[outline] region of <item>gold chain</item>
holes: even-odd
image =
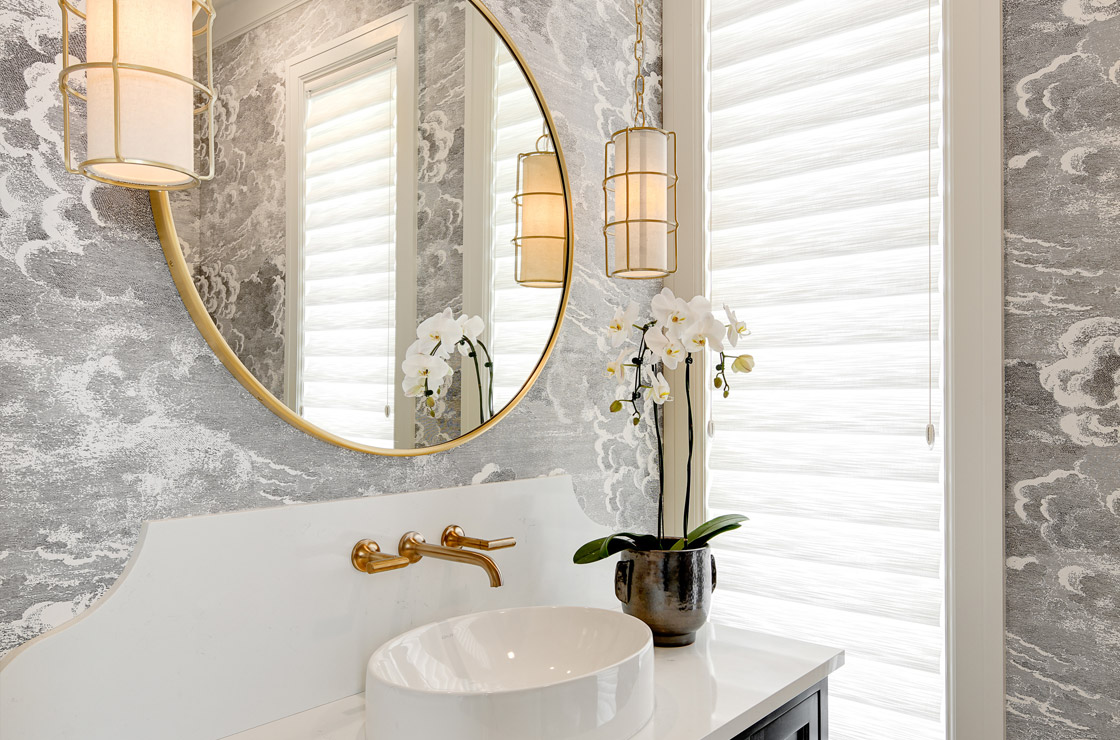
[[[636,37],[634,47],[634,58],[637,63],[637,71],[634,82],[635,101],[634,116],[634,127],[644,127],[646,119],[644,108],[644,92],[645,80],[642,73],[644,57],[644,39],[643,30],[644,0],[635,0]]]

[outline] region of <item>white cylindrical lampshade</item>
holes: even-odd
[[[192,173],[194,162],[194,89],[188,82],[140,70],[121,69],[119,96],[120,159],[144,160],[158,164],[111,163],[91,164],[87,169],[95,176],[119,183],[158,187],[172,187],[191,183],[195,178],[162,165],[170,165]],[[114,4],[116,8],[116,33],[120,62],[147,66],[192,78],[192,44],[193,2],[187,0],[87,0],[87,62],[112,62],[114,45]],[[113,69],[99,68],[87,72],[87,160],[118,157],[116,142],[116,106]]]
[[[618,131],[613,138],[615,179],[611,180],[614,190],[614,249],[610,272],[613,276],[632,278],[658,278],[675,270],[675,243],[670,239],[675,229],[670,190],[675,183],[675,173],[669,169],[675,158],[671,158],[669,134],[661,130],[640,128]]]
[[[521,205],[519,210],[518,235],[520,249],[518,281],[523,286],[549,288],[562,287],[565,281],[565,270],[567,213],[558,158],[555,152],[536,152],[521,155],[520,191],[517,195]]]

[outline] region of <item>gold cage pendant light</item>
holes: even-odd
[[[643,0],[635,0],[636,35],[634,54],[638,69],[634,82],[635,104],[633,126],[614,133],[605,146],[604,210],[605,216],[604,237],[606,252],[606,270],[608,277],[632,279],[650,279],[663,277],[677,270],[677,244],[676,193],[677,178],[675,133],[645,125],[643,64],[644,56],[643,20]]]
[[[515,249],[515,281],[524,287],[541,288],[561,288],[565,285],[567,246],[567,212],[558,154],[549,147],[550,137],[547,131],[537,139],[535,151],[518,155],[517,184],[513,201],[516,206],[516,230],[513,242]]]
[[[58,0],[62,9],[63,67],[58,78],[63,100],[65,165],[68,172],[83,175],[97,181],[141,190],[178,190],[193,187],[213,177],[214,149],[212,31],[214,12],[211,0],[87,0],[84,12],[70,0]],[[200,175],[195,166],[195,120],[205,114],[208,172]],[[85,62],[71,63],[71,18],[80,19],[85,25]],[[205,45],[205,85],[194,79],[194,40],[201,35]],[[77,100],[86,107],[85,137],[74,137],[71,126],[71,111]],[[72,144],[72,138],[85,139],[85,157],[73,165]],[[202,24],[194,28],[201,13]]]

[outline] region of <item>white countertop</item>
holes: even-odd
[[[718,625],[709,625],[702,629],[694,646],[655,649],[656,710],[651,721],[633,740],[730,740],[842,666],[845,658],[842,650]],[[225,740],[364,740],[364,695],[358,694],[231,736]]]

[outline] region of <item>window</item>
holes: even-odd
[[[305,419],[344,438],[370,446],[390,448],[411,446],[411,414],[395,414],[394,410],[412,408],[403,396],[399,374],[400,343],[411,341],[411,336],[398,337],[394,327],[415,325],[415,295],[411,276],[415,211],[408,185],[416,176],[409,156],[414,152],[412,115],[415,105],[409,56],[399,53],[407,15],[395,23],[377,22],[289,64],[289,201],[295,204],[289,221],[288,312],[286,402]]]
[[[759,364],[751,377],[739,376],[731,396],[708,404],[716,433],[709,443],[708,516],[740,511],[752,518],[740,535],[717,540],[721,596],[714,602],[717,622],[844,647],[848,664],[830,680],[832,737],[838,740],[943,739],[943,462],[939,438],[932,450],[925,440],[927,419],[940,429],[940,296],[935,293],[941,259],[939,242],[940,106],[935,97],[940,83],[938,0],[840,0],[710,0],[710,287],[717,305],[726,300],[754,331],[748,346]]]

